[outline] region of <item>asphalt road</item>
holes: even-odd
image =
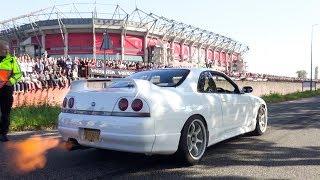
[[[9,159],[5,156],[8,152],[5,149],[3,143],[0,146],[0,179],[86,179],[108,179],[112,178],[137,179],[168,179],[191,178],[212,178],[223,179],[227,178],[246,179],[258,178],[267,179],[320,179],[320,97],[269,105],[269,128],[265,134],[261,137],[244,135],[217,144],[208,148],[203,160],[198,165],[190,167],[184,167],[174,162],[170,156],[148,156],[137,154],[123,153],[111,151],[94,149],[78,150],[69,152],[59,149],[50,150],[47,154],[47,165],[42,169],[37,170],[24,174],[17,174],[10,169],[8,165]],[[23,132],[9,135],[11,139],[16,140],[24,139],[36,133],[34,132]],[[58,136],[57,132],[53,131],[46,132],[36,132],[44,136]]]

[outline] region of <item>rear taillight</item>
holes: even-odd
[[[142,100],[138,99],[136,99],[132,102],[131,106],[134,111],[139,111],[143,108],[143,104]]]
[[[129,104],[127,99],[125,98],[123,98],[119,101],[118,106],[121,111],[125,111],[128,107],[128,103]]]
[[[73,108],[74,104],[74,98],[70,98],[68,102],[68,106],[69,108]]]
[[[62,106],[64,108],[66,108],[68,99],[65,97],[63,101]]]

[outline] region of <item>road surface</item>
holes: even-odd
[[[203,160],[198,165],[190,167],[184,167],[174,162],[170,156],[147,156],[143,155],[93,149],[79,150],[68,152],[61,149],[56,149],[50,150],[47,154],[47,163],[45,167],[25,174],[18,174],[14,172],[9,168],[8,163],[9,159],[5,155],[7,152],[4,147],[3,142],[0,146],[0,179],[14,179],[18,178],[29,179],[102,179],[118,178],[151,179],[149,178],[160,179],[199,178],[215,178],[219,179],[232,178],[242,179],[261,178],[320,179],[320,97],[269,105],[269,128],[265,135],[259,137],[244,135],[217,144],[208,148]],[[46,131],[42,132],[28,132],[11,134],[10,138],[14,140],[22,140],[36,133],[45,136],[58,136],[57,131]]]

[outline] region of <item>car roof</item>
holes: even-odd
[[[153,71],[170,70],[190,70],[190,72],[187,77],[182,84],[177,87],[183,89],[184,89],[185,93],[186,91],[190,91],[197,92],[197,83],[193,83],[196,82],[198,82],[199,77],[202,72],[206,71],[210,71],[219,73],[224,74],[223,72],[219,71],[209,68],[196,68],[194,67],[190,68],[186,68],[183,67],[179,68],[168,68],[150,69],[146,71]]]
[[[182,67],[180,68],[170,68],[156,69],[153,70],[157,70],[164,70],[162,69],[169,70],[174,70],[185,69],[189,70],[194,73],[199,74],[204,71],[211,71],[224,74],[223,72],[216,70],[215,70],[211,68],[198,68],[194,67],[188,68]]]
[[[190,68],[186,68],[180,67],[182,68],[163,68],[166,70],[176,70],[183,69],[190,70],[190,72],[187,77],[182,84],[177,87],[180,88],[184,89],[185,93],[186,91],[190,91],[197,92],[197,84],[199,83],[195,83],[193,82],[198,82],[199,77],[202,72],[206,71],[210,71],[219,73],[223,74],[225,73],[209,68],[193,68],[195,67]],[[159,70],[161,70],[160,68]]]

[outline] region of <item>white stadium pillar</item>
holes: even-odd
[[[192,54],[191,49],[192,51],[192,45],[189,45],[188,48],[189,48],[188,55],[188,60],[187,58],[188,62],[190,62],[191,64],[192,60]]]
[[[168,56],[168,51],[169,47],[168,49],[168,43],[166,43],[168,42],[164,43],[162,48],[163,52],[163,59],[162,63],[165,65],[168,65],[169,64],[168,61],[169,63]]]
[[[147,32],[144,36],[143,44],[144,54],[144,62],[148,62],[148,48],[147,50],[148,46],[147,48],[148,44],[148,38],[147,40],[148,36],[147,38],[148,34]]]
[[[213,67],[215,67],[217,63],[216,61],[218,60],[215,58],[215,48],[213,48],[212,50],[211,48],[213,55]]]
[[[44,53],[46,50],[45,39],[46,35],[47,34],[43,33],[41,35],[41,44],[42,50],[41,48],[41,53]]]
[[[205,48],[205,62],[207,65],[208,61],[208,48]]]
[[[232,51],[229,55],[230,61],[230,72],[234,71],[233,70],[233,56],[232,58],[233,54]]]
[[[170,59],[171,62],[174,62],[174,46],[175,44],[173,40],[170,45],[171,56]]]
[[[93,12],[92,17],[92,25],[93,39],[93,47],[92,45],[93,51],[92,50],[93,55],[93,59],[96,59],[96,39],[95,24],[95,17]]]
[[[226,66],[225,70],[227,71],[225,72],[229,72],[228,68],[229,66],[228,54],[229,53],[225,52]]]
[[[201,67],[202,60],[201,57],[202,59],[201,54],[201,46],[198,46],[197,50],[198,48],[198,55],[197,60],[198,58],[197,62],[198,60],[197,64],[197,67]]]
[[[181,60],[182,63],[184,61],[183,50],[183,46],[184,48],[183,43],[180,42],[180,52],[179,53]]]
[[[121,53],[120,51],[121,55],[121,60],[124,60],[125,55],[124,54],[124,48],[125,50],[124,44],[125,38],[124,31],[121,31]]]
[[[67,31],[64,35],[64,46],[65,44],[64,49],[64,56],[67,56],[68,54],[68,34]]]

